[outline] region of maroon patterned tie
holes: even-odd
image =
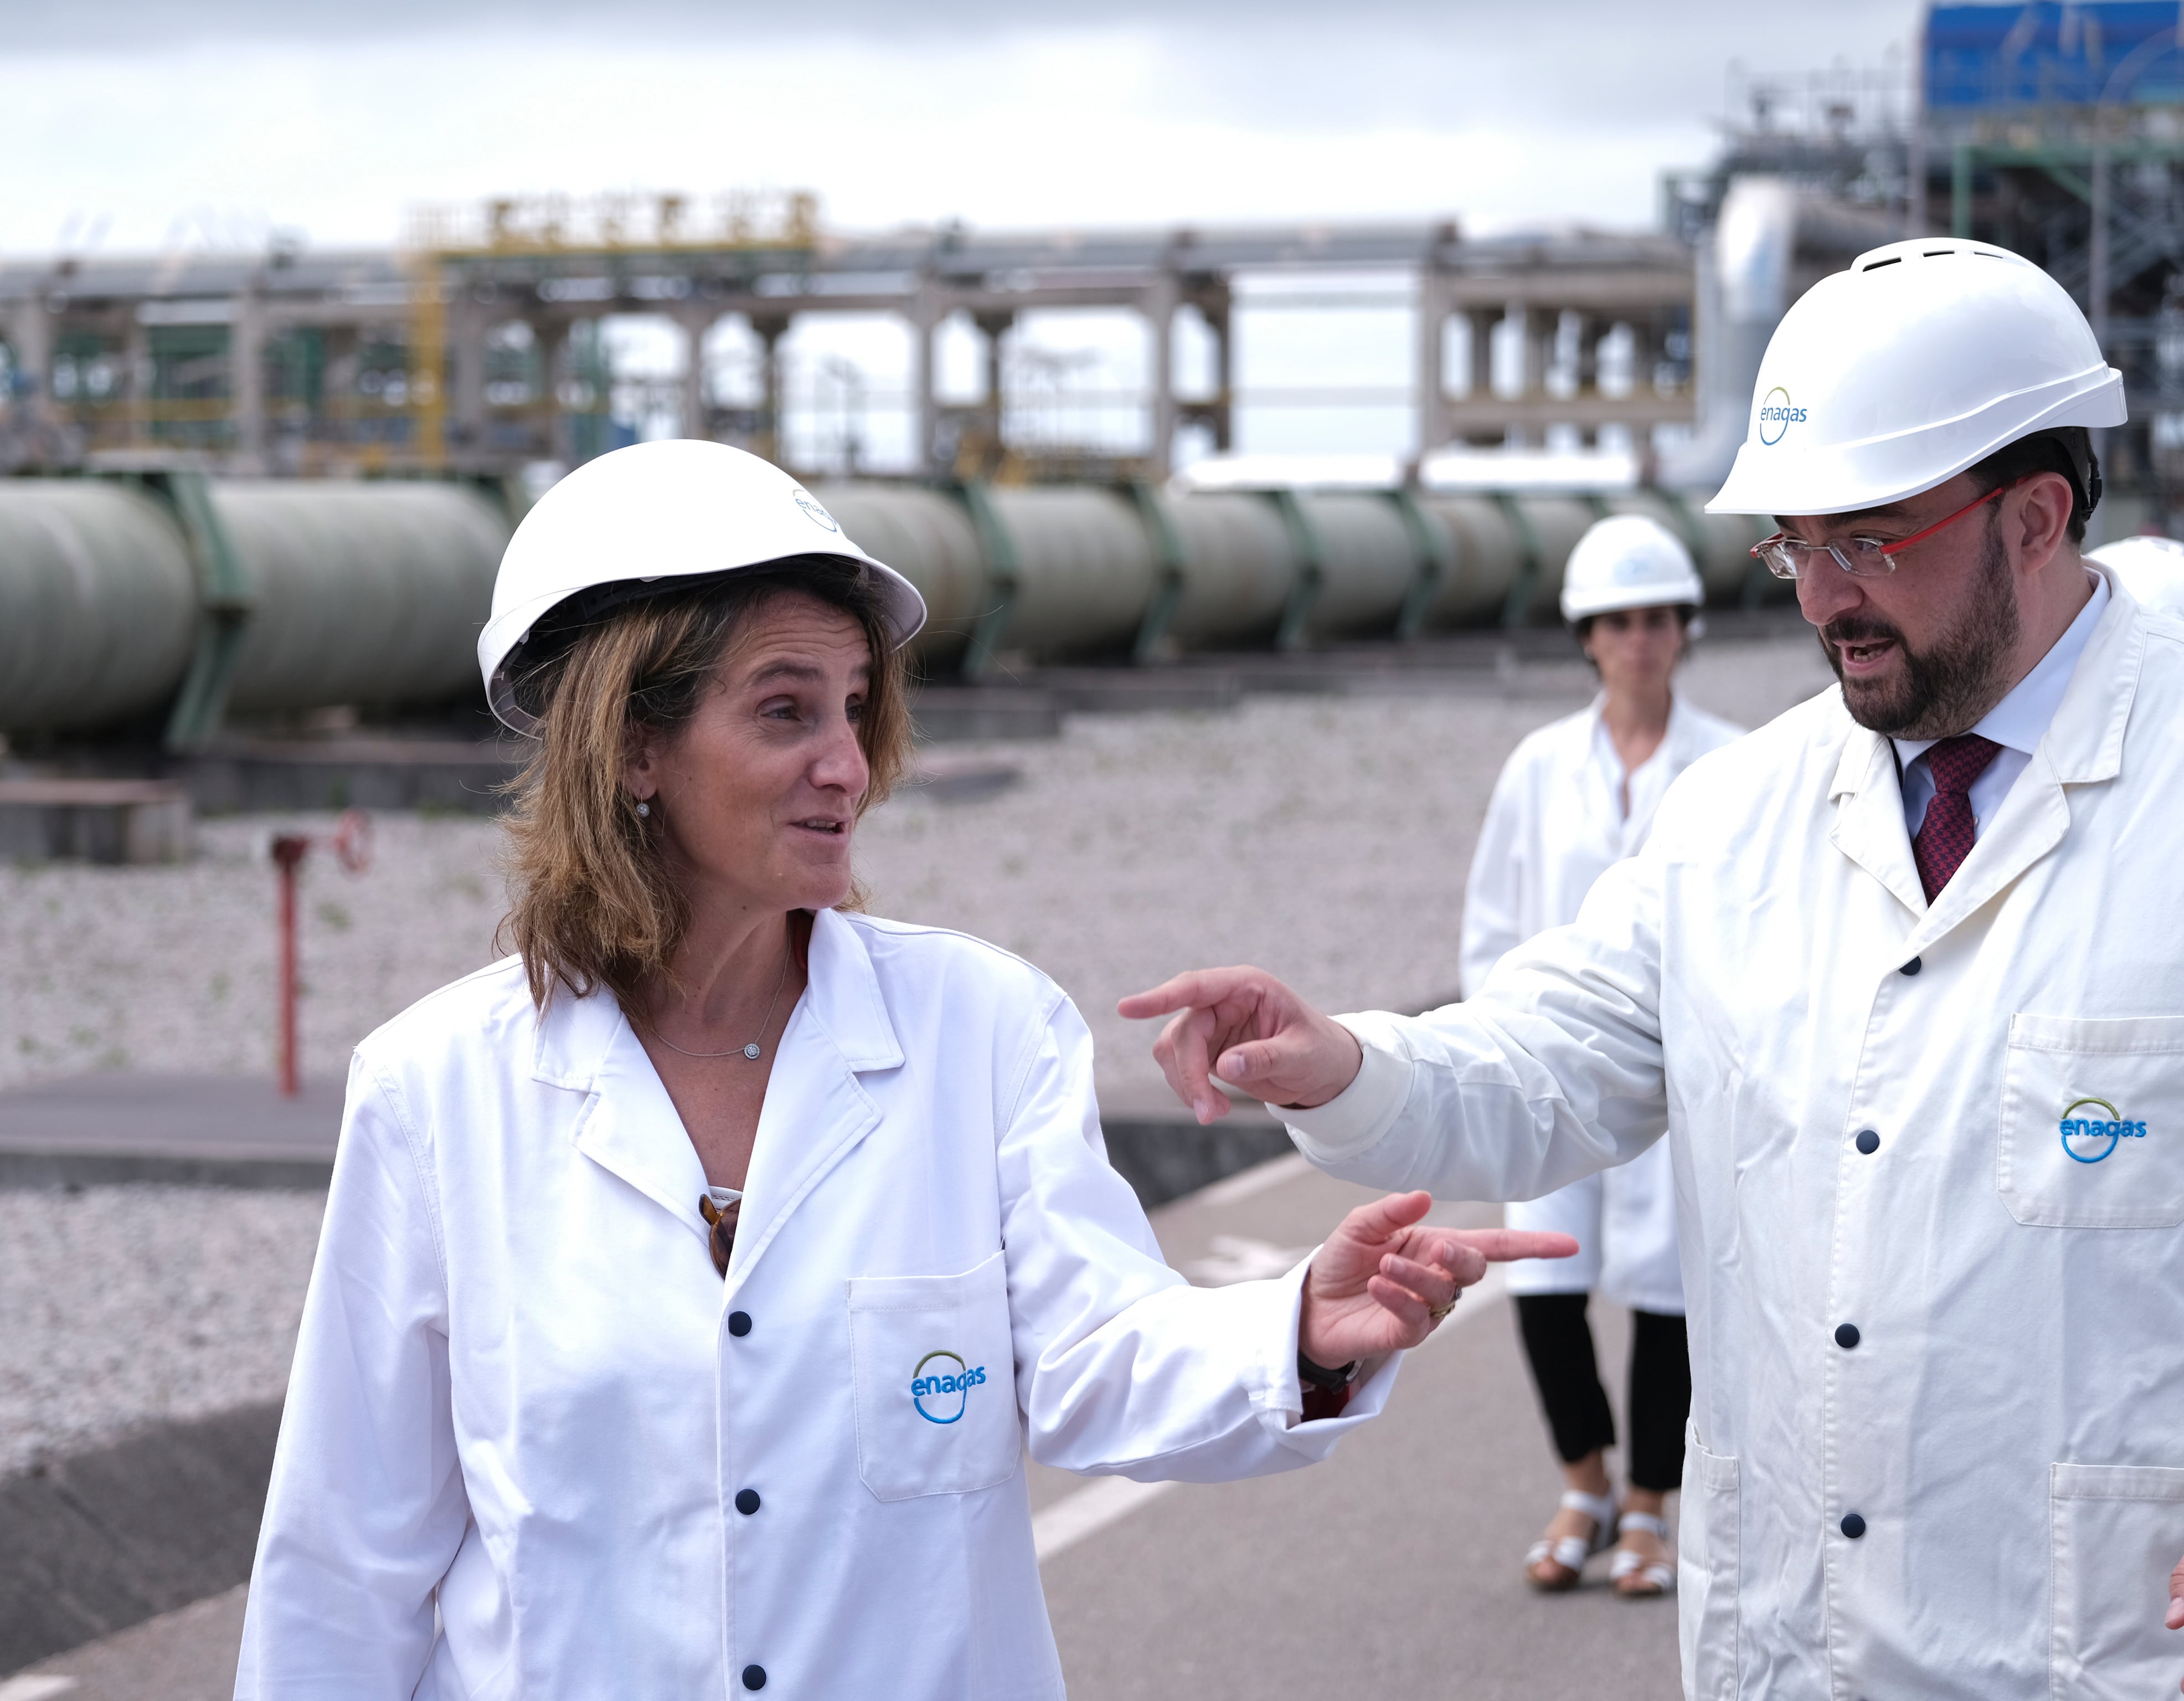
[[[1976,829],[1968,790],[2001,751],[2001,745],[1970,733],[1939,739],[1925,754],[1936,789],[1913,845],[1915,863],[1930,905],[1953,877],[1975,844]]]

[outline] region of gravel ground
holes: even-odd
[[[889,806],[862,828],[863,862],[878,913],[957,927],[1000,944],[1051,973],[1077,1001],[1096,1036],[1103,1104],[1123,1113],[1176,1109],[1149,1055],[1154,1028],[1114,1017],[1115,999],[1188,968],[1250,962],[1276,972],[1324,1008],[1412,1007],[1453,996],[1462,883],[1495,777],[1524,734],[1587,700],[1591,677],[1581,666],[1527,668],[1523,697],[1254,698],[1232,715],[1082,717],[1056,744],[1033,750],[994,745],[987,752],[1023,768],[1024,784],[981,804]],[[1816,645],[1804,642],[1723,646],[1696,656],[1684,689],[1704,707],[1755,726],[1830,683]]]
[[[1589,688],[1581,667],[1531,666],[1513,695],[1254,698],[1234,713],[1075,717],[1058,740],[949,746],[951,761],[991,758],[1022,770],[1023,784],[983,800],[941,804],[910,793],[867,818],[861,860],[877,913],[961,928],[1017,951],[1052,973],[1080,1002],[1100,1042],[1103,1087],[1128,1108],[1151,1087],[1144,1037],[1107,1015],[1115,998],[1185,966],[1256,960],[1335,1007],[1412,1003],[1451,992],[1462,882],[1489,789],[1505,756],[1525,731],[1581,703]],[[255,817],[201,823],[198,860],[176,868],[0,867],[0,1087],[97,1070],[266,1074],[274,1057],[274,884],[263,847],[273,830],[325,830],[327,818]],[[374,867],[353,878],[319,852],[302,873],[302,1048],[306,1074],[338,1077],[356,1040],[417,997],[490,960],[504,900],[491,823],[388,814],[376,818]],[[1754,724],[1826,683],[1825,664],[1809,643],[1780,641],[1702,650],[1685,683],[1695,701]]]
[[[1103,1101],[1123,1115],[1169,1107],[1147,1050],[1151,1033],[1112,1017],[1114,999],[1184,967],[1256,960],[1332,1007],[1418,1005],[1451,993],[1462,878],[1491,783],[1507,752],[1526,731],[1584,701],[1582,668],[1528,666],[1512,695],[1253,699],[1233,714],[1078,717],[1056,741],[950,747],[950,760],[996,759],[1022,770],[1022,784],[983,800],[950,804],[906,795],[865,823],[861,857],[876,912],[965,929],[1017,951],[1050,972],[1077,999],[1097,1035]],[[283,1385],[322,1196],[103,1187],[75,1195],[0,1194],[0,1473],[158,1419],[277,1396]],[[263,817],[204,823],[198,862],[173,869],[0,868],[0,1085],[103,1069],[265,1074],[272,1068],[273,884],[262,848],[275,823]],[[381,817],[375,867],[354,878],[317,856],[304,871],[303,1042],[307,1074],[337,1074],[355,1040],[411,1001],[489,959],[502,899],[490,823]],[[1802,640],[1719,646],[1695,658],[1685,689],[1708,709],[1754,725],[1828,683],[1817,649]]]
[[[145,1421],[203,1416],[238,1403],[277,1397],[284,1388],[324,1202],[323,1193],[239,1192],[179,1187],[99,1187],[73,1194],[0,1191],[0,1475],[105,1441]]]

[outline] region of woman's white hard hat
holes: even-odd
[[[2119,426],[2127,418],[2121,373],[2109,365],[2083,315],[2059,284],[2028,260],[1989,243],[1936,237],[1896,243],[1861,254],[1847,270],[1825,277],[1791,306],[1774,333],[1758,372],[1746,441],[1709,511],[1784,516],[1847,513],[1894,502],[1936,487],[2018,439],[2050,428]]]
[[[490,706],[504,724],[521,733],[535,733],[538,722],[513,700],[510,665],[537,622],[571,597],[610,586],[667,590],[674,580],[713,576],[794,557],[829,556],[860,564],[876,583],[892,641],[898,646],[913,636],[927,619],[925,602],[911,582],[856,546],[823,506],[788,474],[758,456],[717,443],[670,439],[624,447],[582,465],[552,487],[526,514],[506,547],[496,579],[491,612],[477,646]]]
[[[1702,605],[1705,590],[1686,545],[1663,525],[1647,515],[1615,515],[1596,521],[1579,539],[1564,566],[1560,611],[1571,622],[1614,611],[1674,605]]]
[[[2109,569],[2132,599],[2149,608],[2172,614],[2184,614],[2184,544],[2164,536],[2142,535],[2121,538],[2088,553],[2086,559]]]

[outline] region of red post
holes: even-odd
[[[298,868],[311,844],[309,838],[300,835],[282,835],[274,838],[270,850],[278,871],[278,986],[280,1057],[280,1090],[283,1096],[294,1096],[300,1091],[298,1031],[298,991],[297,890]]]

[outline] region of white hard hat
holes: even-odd
[[[2132,598],[2149,608],[2184,615],[2184,544],[2164,536],[2142,535],[2126,538],[2089,552],[2087,559],[2109,569]]]
[[[491,614],[478,642],[478,655],[491,707],[503,723],[521,733],[535,733],[538,721],[514,701],[509,665],[538,621],[569,598],[604,587],[627,585],[637,594],[663,581],[723,573],[796,556],[828,555],[862,565],[875,579],[894,643],[905,643],[926,621],[924,600],[907,578],[868,555],[845,535],[828,511],[786,473],[758,456],[722,444],[698,440],[666,440],[631,445],[586,463],[551,488],[522,519],[505,549],[495,583]]]
[[[1988,243],[1936,237],[1897,243],[1861,254],[1846,271],[1825,277],[1791,306],[1773,334],[1757,379],[1747,440],[1708,511],[1788,516],[1845,513],[1887,504],[1936,487],[2014,441],[2045,429],[2118,426],[2126,420],[2122,375],[2109,365],[2084,316],[2060,285],[2029,261]]]
[[[1646,515],[1624,514],[1597,520],[1581,537],[1569,555],[1563,572],[1560,611],[1571,622],[1613,611],[1672,605],[1702,605],[1705,591],[1686,545],[1658,520]]]

